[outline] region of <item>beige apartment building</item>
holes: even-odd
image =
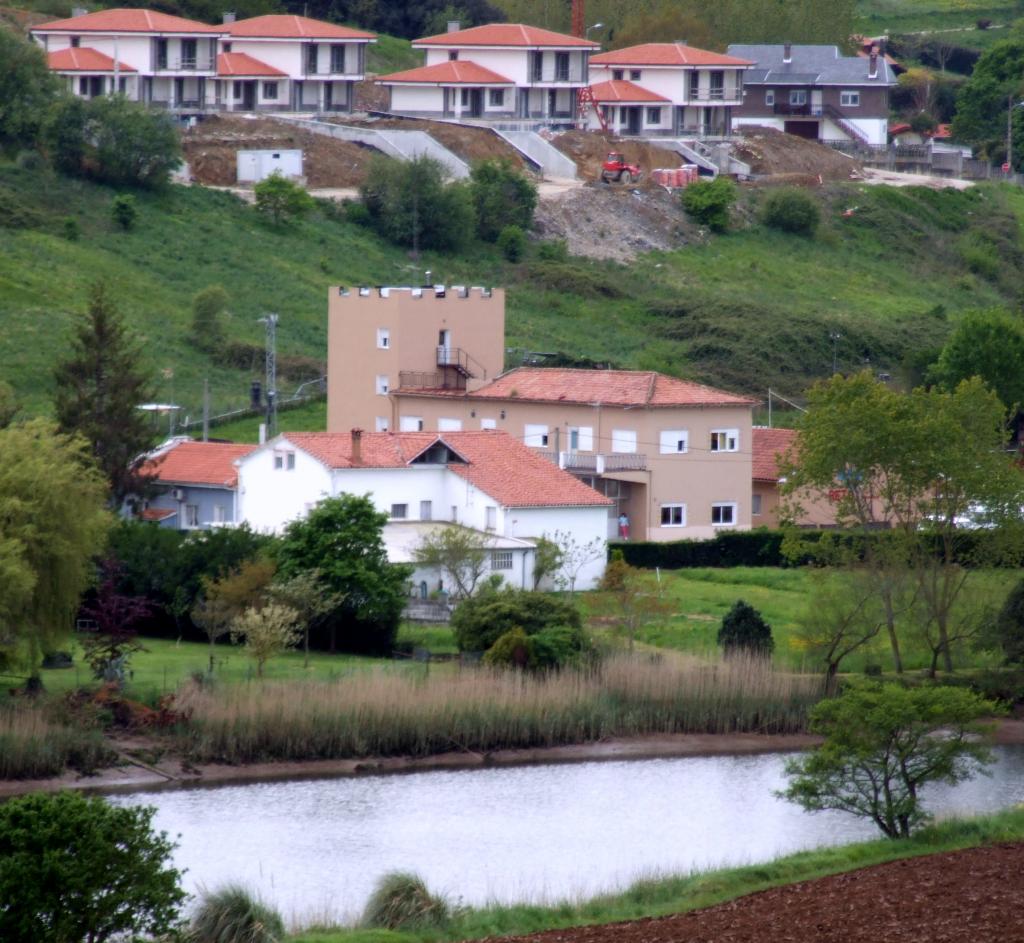
[[[328,334],[328,432],[344,432],[354,427],[408,431],[504,430],[610,498],[608,536],[617,537],[622,516],[627,517],[630,539],[669,540],[712,537],[720,529],[750,529],[752,522],[752,413],[753,399],[649,371],[592,370],[522,367],[504,372],[504,294],[497,289],[429,288],[331,289]]]

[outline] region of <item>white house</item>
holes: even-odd
[[[263,532],[280,532],[290,521],[303,517],[323,498],[344,494],[369,494],[377,508],[387,514],[392,523],[449,521],[503,539],[526,540],[559,532],[571,534],[578,545],[592,544],[601,550],[581,569],[577,586],[591,589],[603,574],[609,500],[507,434],[495,431],[453,432],[364,433],[355,429],[350,433],[284,433],[238,460],[237,520]],[[519,586],[528,548],[498,543],[492,547],[491,568]]]
[[[663,134],[668,135],[696,134],[704,136],[722,136],[731,133],[733,112],[743,101],[744,73],[755,64],[744,58],[704,50],[679,42],[641,44],[598,54],[590,58],[590,77],[594,99],[604,110],[610,129],[618,133],[633,135]],[[595,116],[591,115],[587,122],[592,129],[600,126]]]
[[[390,90],[390,112],[418,117],[476,119],[494,122],[539,120],[549,124],[573,124],[577,116],[579,91],[588,85],[589,55],[600,48],[596,42],[523,24],[492,24],[460,30],[454,23],[450,32],[413,41],[413,48],[425,50],[425,66],[379,77],[376,81]]]

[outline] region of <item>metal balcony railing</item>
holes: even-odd
[[[550,461],[571,472],[601,475],[607,473],[631,471],[645,471],[647,467],[647,455],[642,453],[599,453],[568,451],[542,451],[541,454]]]
[[[192,71],[212,72],[215,68],[215,60],[208,56],[194,56],[156,62],[155,71],[160,72],[169,71],[173,72]]]

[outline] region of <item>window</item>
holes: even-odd
[[[569,432],[569,447],[570,451],[593,451],[593,431],[592,427],[570,427]]]
[[[387,417],[382,417],[378,416],[375,420],[375,430],[378,432],[387,432],[389,427],[389,422]]]
[[[710,87],[710,98],[713,100],[722,100],[724,97],[724,72],[720,71],[712,71],[709,73]]]
[[[408,516],[408,505],[405,503],[396,503],[391,505],[390,514],[390,518],[397,520],[406,519]]]
[[[88,96],[89,92],[89,78],[81,75],[79,78],[79,94],[82,96]]]
[[[125,94],[126,90],[126,77],[119,77],[118,82],[118,92],[121,94]]]
[[[424,521],[428,521],[432,520],[432,502],[429,500],[420,500],[420,519]]]
[[[216,523],[221,524],[226,522],[227,518],[225,505],[214,505],[213,512],[213,522]]]
[[[80,48],[80,37],[76,36],[72,36],[70,39],[70,44],[71,48]]]
[[[624,70],[620,69],[612,70],[612,79],[616,81],[620,81],[624,79]]]
[[[762,495],[758,494],[754,494],[752,497],[752,507],[751,505],[752,515],[760,515],[762,512]]]
[[[641,70],[630,70],[630,81],[639,81],[641,78]]]
[[[266,81],[262,83],[262,97],[266,100],[277,100],[278,96],[278,82],[274,81]]]
[[[243,83],[236,80],[233,84],[233,98],[236,100],[241,100],[243,96]]]
[[[448,54],[448,61],[457,61],[459,54],[457,50],[451,50]]]
[[[661,506],[661,525],[667,527],[682,527],[686,525],[686,508],[685,504],[665,504]]]
[[[542,80],[543,72],[543,54],[537,50],[530,53],[530,71],[531,81],[538,82]]]
[[[807,104],[807,91],[803,89],[794,89],[789,91],[789,104],[792,106],[802,106]]]
[[[491,418],[481,418],[480,422],[480,426],[482,430],[492,429],[496,429],[496,420]]]
[[[424,425],[424,421],[422,417],[410,416],[401,416],[399,430],[403,432],[423,431]]]
[[[689,73],[689,93],[691,98],[699,98],[699,73],[696,69]]]
[[[387,395],[389,391],[389,377],[386,375],[376,375],[376,393],[379,395]]]
[[[765,106],[773,107],[775,103],[775,89],[771,89],[765,91]]]
[[[568,52],[555,52],[555,81],[569,81],[569,73],[570,57]]]
[[[860,103],[860,91],[842,91],[840,94],[840,104],[844,107],[859,107]]]
[[[736,521],[737,504],[733,503],[716,503],[712,505],[711,511],[712,525],[716,526],[733,525]]]
[[[735,452],[739,450],[739,431],[735,429],[721,429],[719,430],[712,430],[710,438],[710,451],[715,452]]]
[[[491,89],[489,92],[489,105],[493,107],[503,107],[504,103],[505,89]]]
[[[485,529],[491,531],[495,530],[497,525],[497,506],[487,506],[485,510]]]
[[[165,39],[156,39],[156,68],[165,70],[168,66],[168,41]]]
[[[471,101],[470,94],[470,90],[466,88],[462,88],[460,91],[460,103],[462,108],[469,108]]]
[[[439,418],[437,427],[439,432],[456,432],[462,430],[462,422],[460,419],[452,418]]]
[[[681,454],[688,452],[688,430],[663,430],[660,434],[660,454]]]
[[[388,328],[377,328],[377,345],[378,349],[390,349],[390,333]]]
[[[622,430],[612,429],[612,453],[635,453],[637,444],[637,434],[635,430]]]
[[[331,58],[331,73],[345,73],[345,45],[332,45],[330,54]]]
[[[495,571],[502,570],[512,570],[513,566],[513,553],[510,549],[503,551],[492,551],[491,556],[491,570]]]
[[[199,509],[198,505],[188,504],[184,506],[185,516],[185,526],[189,528],[195,528],[199,526]]]
[[[549,439],[548,426],[546,425],[526,424],[524,431],[524,442],[527,446],[537,448],[547,448]]]
[[[662,109],[659,107],[649,107],[646,109],[647,121],[647,125],[660,125],[661,121]]]
[[[274,470],[294,470],[295,466],[295,453],[291,451],[274,451]]]
[[[227,53],[232,51],[232,42],[223,42],[222,45],[222,51]]]
[[[318,70],[318,46],[314,44],[307,45],[306,62],[306,70],[307,74],[316,74]]]

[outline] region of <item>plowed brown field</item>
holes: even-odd
[[[554,931],[514,938],[503,938],[501,943],[953,943],[1022,943],[1024,939],[1024,847],[1023,843],[992,846],[898,861],[752,894],[711,908],[663,918]]]

